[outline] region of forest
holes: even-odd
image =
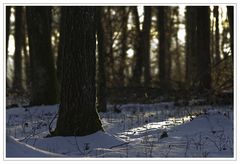
[[[210,6],[5,6],[5,61],[6,114],[5,118],[6,126],[6,157],[47,157],[64,158],[68,157],[115,158],[141,157],[145,158],[190,157],[223,157],[232,158],[234,154],[234,113],[233,108],[234,82],[234,6],[219,5],[215,6]]]

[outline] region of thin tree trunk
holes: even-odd
[[[190,8],[188,5],[186,8],[185,21],[186,19],[186,35],[185,52],[185,64],[186,62],[185,67],[185,83],[187,88],[190,87],[190,60],[191,50],[190,52],[191,36],[190,32],[191,30],[191,19],[190,21],[191,17]]]
[[[137,7],[133,6],[132,9],[134,20],[133,19],[135,26],[136,34],[136,38],[134,44],[134,55],[135,63],[133,69],[133,75],[131,85],[134,86],[141,86],[142,67],[143,59],[143,54],[141,46],[142,46],[142,33],[140,29],[140,25],[138,12]]]
[[[189,89],[194,88],[194,79],[198,78],[197,77],[196,65],[198,61],[197,61],[196,57],[197,49],[197,39],[196,35],[197,23],[197,12],[196,7],[188,6],[187,5],[186,12],[186,82],[187,86]]]
[[[119,85],[120,87],[124,87],[125,85],[125,79],[124,70],[126,66],[126,60],[125,62],[126,58],[127,44],[127,30],[128,16],[128,12],[126,7],[121,7],[122,17],[122,26],[121,43],[122,47],[121,45],[120,61],[119,72],[118,74],[119,78]]]
[[[181,55],[180,50],[178,35],[179,29],[180,20],[179,17],[179,9],[177,6],[175,9],[176,19],[176,23],[175,25],[176,27],[174,35],[175,40],[176,44],[176,48],[175,52],[176,58],[176,71],[178,76],[177,78],[179,82],[182,82],[182,70],[180,56]]]
[[[107,14],[108,18],[107,16],[108,21],[107,22],[107,27],[105,27],[109,30],[107,31],[108,35],[108,49],[107,53],[108,57],[108,64],[109,66],[107,67],[108,73],[108,79],[107,81],[109,82],[109,86],[112,86],[115,78],[114,79],[115,75],[115,71],[114,67],[115,63],[114,65],[115,62],[113,54],[114,53],[113,50],[113,30],[112,26],[113,26],[112,22],[111,13],[111,8],[109,5],[107,8]]]
[[[10,6],[6,6],[6,74],[8,71],[8,44],[9,40],[10,28],[10,20],[11,8]],[[7,89],[9,87],[7,75],[6,77],[6,85]]]
[[[159,78],[160,83],[160,87],[164,89],[166,88],[166,58],[165,49],[166,45],[165,32],[166,34],[165,25],[166,21],[165,20],[165,10],[164,12],[165,7],[161,6],[159,7],[158,8],[158,25],[159,39],[158,60]]]
[[[96,67],[95,53],[96,45],[95,30],[94,7],[62,7],[61,31],[60,40],[65,38],[64,42],[60,41],[60,43],[64,43],[62,50],[62,67],[61,71],[62,75],[61,84],[61,100],[59,110],[59,115],[56,128],[52,135],[71,136],[81,136],[94,133],[102,129],[101,122],[96,111],[95,104],[96,96],[95,77]]]
[[[214,15],[216,20],[215,27],[215,56],[216,54],[215,59],[216,57],[215,61],[217,64],[220,60],[220,49],[219,44],[220,42],[219,37],[220,39],[219,34],[219,13],[218,8],[219,10],[218,6],[214,6]]]
[[[26,90],[27,92],[29,91],[30,81],[30,62],[29,55],[27,49],[28,44],[27,43],[27,33],[26,16],[26,11],[25,9],[27,8],[23,8],[22,19],[22,29],[21,27],[23,37],[22,38],[22,46],[24,61],[24,65],[25,81]]]
[[[21,92],[23,88],[22,85],[22,57],[21,53],[22,45],[22,36],[23,38],[22,29],[22,8],[21,6],[17,6],[16,8],[15,6],[15,46],[14,63],[14,72],[13,87],[17,92]]]
[[[230,41],[232,56],[233,59],[234,51],[234,37],[233,28],[234,22],[233,24],[234,16],[234,10],[233,6],[227,6],[227,13],[229,22],[230,32],[230,39],[231,37]]]
[[[144,55],[144,86],[149,88],[151,80],[150,65],[150,38],[151,20],[151,16],[152,8],[149,6],[145,6],[144,9],[144,19],[142,35],[143,43],[145,44],[141,45],[145,48],[143,49]]]
[[[210,43],[211,47],[210,45],[211,57],[211,61],[214,66],[216,62],[215,60],[216,56],[215,55],[215,46],[216,48],[215,43],[215,21],[216,20],[212,19],[210,25],[211,25],[210,38]]]
[[[59,39],[58,51],[57,62],[57,72],[56,70],[57,74],[56,72],[57,76],[58,84],[61,85],[62,74],[61,74],[63,62],[62,57],[62,53],[64,53],[64,49],[65,50],[63,46],[65,45],[65,37],[64,33],[65,34],[62,30],[64,30],[64,29],[60,27],[59,31],[61,39],[61,40]],[[63,20],[61,7],[60,9],[60,24],[61,26],[61,21]]]
[[[172,45],[171,41],[173,30],[173,18],[171,17],[172,13],[172,9],[170,7],[166,7],[166,13],[168,13],[164,16],[167,17],[164,19],[169,20],[165,23],[167,24],[166,39],[167,37],[166,44],[166,50],[165,50],[167,55],[166,56],[166,77],[167,83],[166,81],[166,86],[165,86],[168,91],[171,87],[171,83],[172,61],[172,54],[170,48],[171,50],[171,43]]]

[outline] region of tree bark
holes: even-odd
[[[100,112],[105,112],[107,111],[106,92],[106,69],[105,62],[106,54],[104,38],[104,31],[102,21],[101,19],[103,15],[102,12],[103,12],[103,8],[101,7],[96,7],[96,24],[98,47],[98,76],[97,81],[98,79],[97,86],[97,111]]]
[[[54,104],[57,103],[57,87],[56,74],[54,66],[54,61],[51,46],[51,7],[32,7],[28,6],[30,7],[26,7],[27,24],[30,52],[30,58],[31,80],[31,100],[30,105]]]
[[[62,54],[61,61],[63,59],[61,73],[62,73],[61,86],[61,100],[59,110],[59,115],[56,128],[52,135],[71,136],[82,136],[94,133],[100,130],[103,130],[100,120],[95,107],[96,93],[95,80],[96,66],[95,53],[96,45],[95,30],[94,7],[62,7],[61,31],[60,40],[65,39],[59,43],[65,43],[61,47]]]

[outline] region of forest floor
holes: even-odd
[[[54,119],[58,111],[58,105],[46,106],[38,106],[26,108],[22,107],[18,107],[7,109],[6,116],[6,129],[7,133],[6,152],[6,157],[77,157],[81,158],[85,157],[100,158],[136,158],[140,157],[145,158],[153,157],[156,158],[179,157],[201,157],[234,157],[233,126],[233,106],[224,106],[196,105],[196,103],[189,103],[188,106],[177,106],[172,102],[161,102],[163,103],[145,104],[134,104],[108,105],[108,111],[105,113],[99,113],[105,132],[98,132],[87,136],[79,137],[74,136],[70,137],[46,137],[49,133],[49,127],[55,129],[57,118]]]

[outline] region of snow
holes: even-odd
[[[148,157],[160,158],[175,157],[201,157],[233,158],[234,153],[233,128],[233,115],[232,106],[198,106],[194,105],[179,107],[174,106],[174,102],[163,102],[165,103],[147,104],[126,104],[116,105],[120,112],[114,112],[114,105],[108,105],[108,112],[104,113],[99,113],[105,131],[100,131],[90,135],[78,137],[77,136],[65,137],[60,136],[54,137],[45,137],[49,134],[48,129],[50,123],[53,130],[55,128],[57,119],[52,120],[56,115],[58,111],[58,105],[44,106],[37,106],[29,108],[25,108],[21,107],[8,109],[6,113],[7,142],[6,143],[6,154],[7,158],[16,157],[77,157],[109,158]],[[163,137],[162,133],[167,133],[167,137]]]
[[[26,144],[20,142],[13,138],[14,137],[7,136],[6,139],[6,145],[7,143],[6,151],[7,157],[65,157],[62,155],[53,153],[41,150]]]
[[[53,137],[45,138],[33,139],[29,139],[27,143],[31,145],[35,145],[36,147],[61,154],[63,154],[73,156],[83,156],[87,155],[92,151],[98,148],[110,148],[117,145],[121,145],[125,143],[124,141],[109,134],[101,131],[100,131],[93,134],[87,136],[79,137]]]

